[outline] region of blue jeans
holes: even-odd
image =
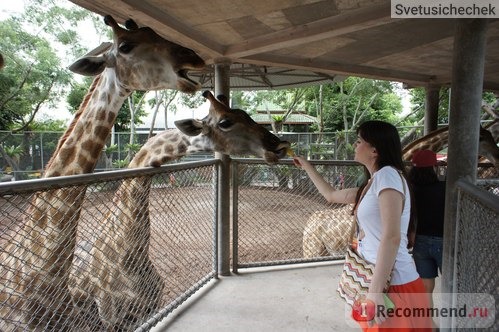
[[[413,250],[413,256],[416,266],[417,271],[421,277],[426,279],[435,278],[438,276],[438,271],[442,272],[442,261],[443,241],[442,237],[420,235],[416,235],[415,244]]]

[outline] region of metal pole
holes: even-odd
[[[424,128],[424,135],[426,135],[433,131],[437,129],[438,123],[439,96],[440,87],[434,85],[430,85],[426,87],[425,111]]]
[[[238,171],[240,164],[236,161],[232,160],[232,186],[233,184],[232,193],[232,213],[233,211],[232,218],[232,271],[237,274],[238,271],[238,225],[238,200],[239,186]]]
[[[44,161],[44,154],[43,143],[44,145],[43,138],[43,133],[44,132],[40,133],[40,150],[41,166],[42,176],[44,172],[44,166],[45,168]]]
[[[218,211],[218,249],[219,274],[222,276],[230,275],[230,181],[231,177],[230,166],[230,157],[221,153],[215,153],[215,157],[221,161],[220,167]],[[230,68],[230,61],[226,59],[219,59],[215,61],[215,96],[224,95],[230,100],[230,78],[229,74]]]
[[[444,232],[442,293],[453,293],[454,259],[454,246],[456,233],[457,203],[457,180],[462,179],[474,184],[476,179],[479,130],[480,110],[482,98],[487,19],[458,19],[455,33],[451,92],[451,108],[449,116],[449,140]]]

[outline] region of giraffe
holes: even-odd
[[[100,50],[103,54],[91,54],[80,59],[69,67],[73,72],[96,77],[69,127],[60,140],[55,152],[47,165],[44,177],[50,177],[88,173],[92,172],[121,106],[128,96],[135,90],[175,89],[192,94],[201,86],[187,77],[188,70],[204,68],[205,62],[191,50],[166,40],[147,27],[139,28],[133,20],[128,20],[123,28],[110,16],[104,16],[104,22],[113,30],[113,43]],[[77,223],[86,187],[76,187],[39,192],[34,195],[31,205],[19,229],[0,254],[2,287],[0,291],[0,331],[43,330],[63,331],[70,330],[68,322],[81,321],[73,307],[68,287],[68,277],[75,247]]]
[[[410,143],[403,148],[403,159],[407,161],[411,160],[414,153],[419,150],[426,149],[438,152],[448,146],[448,140],[449,128],[446,126],[432,132]],[[489,161],[493,163],[495,167],[499,167],[499,148],[497,145],[499,138],[497,135],[497,129],[494,129],[499,125],[499,120],[497,119],[484,127],[480,126],[479,139],[479,155],[486,157]]]
[[[338,210],[315,211],[310,217],[303,232],[303,258],[310,258],[344,252],[351,239],[351,233],[354,224],[352,216],[346,217],[346,211],[339,212]],[[439,151],[446,147],[448,143],[448,127],[443,127],[424,136],[410,143],[403,148],[403,159],[408,161],[412,160],[412,155],[417,151],[423,149],[429,149],[435,152]],[[497,169],[499,163],[499,148],[497,144],[499,137],[493,135],[498,132],[499,120],[496,120],[485,127],[480,126],[479,147],[479,154],[484,156],[492,162]]]
[[[310,258],[338,254],[344,254],[352,238],[354,229],[353,216],[350,214],[352,209],[350,205],[344,205],[338,207],[325,210],[315,211],[309,218],[303,232],[303,258]]]
[[[97,236],[92,243],[86,245],[84,250],[76,251],[70,279],[70,289],[73,297],[89,320],[88,325],[102,325],[105,330],[131,330],[157,309],[164,286],[164,282],[149,258],[150,221],[148,207],[151,177],[140,177],[124,180],[114,196],[114,207],[102,223]],[[176,122],[177,130],[167,130],[148,140],[130,163],[129,168],[160,165],[198,151],[215,151],[233,155],[252,154],[262,158],[269,164],[273,164],[285,156],[290,144],[281,140],[253,121],[246,112],[236,109],[231,109],[216,99],[210,92],[206,91],[202,95],[210,101],[209,114],[202,120],[187,119]]]

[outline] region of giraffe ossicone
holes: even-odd
[[[288,141],[282,141],[276,136],[260,125],[255,122],[248,113],[240,109],[232,109],[224,103],[216,99],[212,93],[208,91],[204,91],[203,96],[210,101],[210,106],[209,113],[204,119],[200,120],[189,119],[185,120],[179,120],[175,122],[176,127],[185,134],[189,136],[195,136],[199,135],[206,136],[214,145],[213,147],[214,151],[220,152],[230,155],[241,155],[250,154],[262,158],[268,163],[272,164],[278,162],[278,160],[286,156],[286,152],[290,145]],[[219,100],[226,96],[218,96]]]
[[[187,76],[189,70],[202,70],[205,66],[205,62],[193,51],[164,39],[148,27],[139,28],[133,20],[127,20],[127,29],[121,28],[111,15],[104,16],[104,22],[113,29],[114,42],[105,53],[97,55],[90,54],[79,59],[68,68],[72,71],[81,75],[92,76],[99,75],[107,68],[114,69],[119,78],[120,86],[130,93],[134,90],[146,91],[150,90],[173,89],[188,93],[192,93],[200,89],[200,84]],[[145,72],[144,71],[151,68],[155,69]]]

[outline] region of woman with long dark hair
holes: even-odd
[[[305,170],[321,194],[330,202],[348,204],[354,204],[359,229],[356,236],[358,253],[369,262],[375,264],[375,271],[366,297],[377,308],[382,308],[386,305],[383,293],[386,284],[386,280],[390,279],[388,294],[397,308],[412,308],[416,306],[429,307],[423,283],[416,270],[414,262],[408,250],[408,234],[411,217],[411,203],[410,192],[405,174],[400,139],[397,129],[391,124],[381,121],[368,121],[361,124],[356,131],[358,135],[355,147],[355,160],[366,167],[366,182],[359,187],[335,190],[305,158],[297,156],[293,157],[295,165]],[[431,320],[419,317],[389,317],[378,312],[372,322],[359,322],[365,331],[390,329],[390,331],[410,331],[415,328],[431,328]],[[403,294],[411,294],[410,298]]]

